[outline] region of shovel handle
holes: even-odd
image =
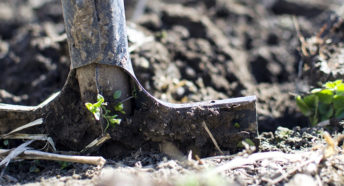
[[[73,69],[96,63],[101,64],[112,65],[124,68],[126,71],[133,72],[128,53],[128,45],[126,31],[126,27],[125,14],[123,0],[61,0],[62,4],[66,32],[67,34],[71,59],[71,68]]]

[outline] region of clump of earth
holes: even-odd
[[[304,56],[292,16],[300,27],[301,34],[307,39],[309,51],[314,44],[312,39],[326,23],[329,26],[340,22],[344,16],[340,0],[301,0],[265,0],[261,1],[241,0],[211,0],[197,1],[191,0],[165,1],[149,0],[143,14],[135,17],[135,1],[126,1],[129,47],[133,48],[130,54],[136,75],[144,87],[153,95],[162,100],[175,103],[182,103],[253,95],[257,95],[258,126],[262,145],[256,150],[261,152],[278,151],[289,153],[312,151],[315,144],[326,145],[322,138],[324,128],[303,128],[309,126],[308,120],[298,111],[294,99],[294,95],[329,80],[342,78],[343,27],[338,26],[335,33],[323,33],[333,39],[333,43],[325,42],[322,46],[324,52],[313,52],[311,56]],[[70,68],[70,63],[60,1],[54,0],[5,0],[0,3],[0,102],[10,104],[37,105],[64,86]],[[63,167],[58,163],[39,161],[16,162],[9,165],[4,177],[3,184],[19,183],[52,184],[113,184],[114,179],[118,183],[134,183],[156,184],[160,181],[167,185],[175,184],[176,180],[192,179],[184,175],[191,173],[201,173],[209,167],[222,165],[238,156],[246,156],[253,152],[247,149],[244,153],[221,158],[217,157],[194,161],[176,160],[165,154],[157,152],[143,152],[139,150],[131,155],[120,159],[108,160],[107,168],[99,169],[88,165],[72,164]],[[224,180],[218,179],[221,183],[246,184],[265,184],[270,183],[265,176],[276,172],[276,168],[266,169],[259,168],[258,163],[227,172]],[[299,171],[301,178],[317,181],[316,175],[330,175],[321,177],[321,183],[343,184],[343,162],[340,155],[334,155],[319,167],[316,173],[309,174],[305,171]],[[296,173],[278,183],[292,183]],[[266,167],[263,160],[260,167]],[[112,180],[110,175],[117,175]],[[343,131],[329,131],[335,133]]]

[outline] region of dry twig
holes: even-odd
[[[203,128],[205,129],[212,141],[215,147],[219,152],[222,156],[224,154],[222,150],[220,148],[217,142],[212,134],[204,121],[202,123]]]
[[[301,44],[301,51],[305,56],[309,56],[309,54],[307,50],[307,45],[306,41],[304,37],[301,33],[301,30],[298,22],[296,17],[294,15],[292,18],[295,29],[297,33],[298,38]]]
[[[8,150],[6,154],[6,156],[0,163],[0,167],[3,166],[7,167],[7,166],[13,158],[14,160],[15,158],[29,148],[27,146],[31,144],[34,140],[29,140],[31,141],[28,141],[24,143],[12,150]]]
[[[0,139],[19,139],[34,140],[45,141],[50,144],[51,148],[52,146],[53,151],[56,151],[55,142],[54,144],[53,139],[46,134],[27,134],[18,133],[14,134],[6,135],[2,137],[0,137]]]
[[[0,136],[2,138],[3,138],[16,132],[29,128],[34,126],[41,125],[43,123],[43,119],[41,118],[40,118],[36,120],[24,125],[17,128],[13,130],[6,134]]]
[[[94,140],[83,149],[82,149],[81,153],[88,152],[90,152],[93,148],[93,150],[99,147],[108,140],[112,138],[111,137],[107,132],[105,135],[101,136],[98,138]]]
[[[24,143],[12,150],[8,150],[8,153],[7,153],[5,158],[0,162],[0,167],[4,166],[4,168],[1,173],[0,176],[1,177],[2,177],[6,168],[10,162],[11,160],[15,159],[15,158],[29,148],[27,146],[31,144],[34,140],[29,140],[31,141],[28,141]]]
[[[103,157],[99,156],[85,156],[65,155],[44,152],[43,152],[35,150],[26,150],[21,153],[21,154],[14,158],[15,159],[31,159],[48,160],[61,161],[79,163],[89,164],[96,165],[100,167],[103,167],[106,162],[106,161]],[[0,157],[5,156],[11,152],[11,150],[5,149],[0,149]]]

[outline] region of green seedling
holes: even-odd
[[[4,140],[3,143],[6,147],[7,146],[9,145],[9,140]]]
[[[335,118],[340,120],[344,118],[344,84],[341,79],[336,81],[328,82],[324,84],[322,88],[318,88],[314,89],[308,94],[303,96],[299,95],[296,96],[296,103],[299,109],[304,115],[308,117],[312,126],[314,126],[319,122]]]
[[[235,123],[234,124],[235,129],[236,128],[240,128],[240,124],[237,122]]]
[[[241,148],[245,147],[244,144],[245,143],[249,145],[250,146],[255,146],[255,144],[251,139],[245,138],[245,139],[237,144],[238,149],[239,148]]]
[[[120,98],[121,96],[121,91],[118,90],[116,91],[115,92],[113,95],[114,100],[116,100]]]
[[[160,39],[158,40],[163,40],[167,38],[168,36],[168,32],[167,34],[166,30],[164,30],[156,34],[156,38]]]
[[[86,108],[93,114],[96,120],[100,120],[101,117],[105,119],[107,123],[106,128],[105,126],[104,132],[106,132],[109,126],[115,127],[115,125],[119,125],[121,123],[121,119],[117,117],[119,116],[116,114],[111,113],[111,110],[107,109],[107,103],[102,95],[98,94],[97,97],[97,102],[92,104],[93,103],[85,103]],[[124,108],[122,102],[118,102],[114,107],[114,110],[123,114],[125,114]],[[115,92],[113,95],[114,100],[118,100],[121,96],[121,91],[117,90],[119,91],[115,91]]]
[[[60,165],[60,169],[62,170],[67,168],[73,164],[70,162],[60,161],[58,162]]]

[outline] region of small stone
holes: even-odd
[[[149,65],[149,61],[145,58],[140,58],[139,66],[145,69],[148,69],[150,64]]]
[[[195,70],[190,67],[186,67],[185,71],[187,78],[191,78],[190,79],[196,78],[196,74]]]
[[[178,96],[183,96],[185,92],[185,89],[183,87],[179,87],[179,89],[178,87],[176,92]]]
[[[81,176],[77,174],[73,174],[72,177],[74,179],[80,179],[81,177]]]

